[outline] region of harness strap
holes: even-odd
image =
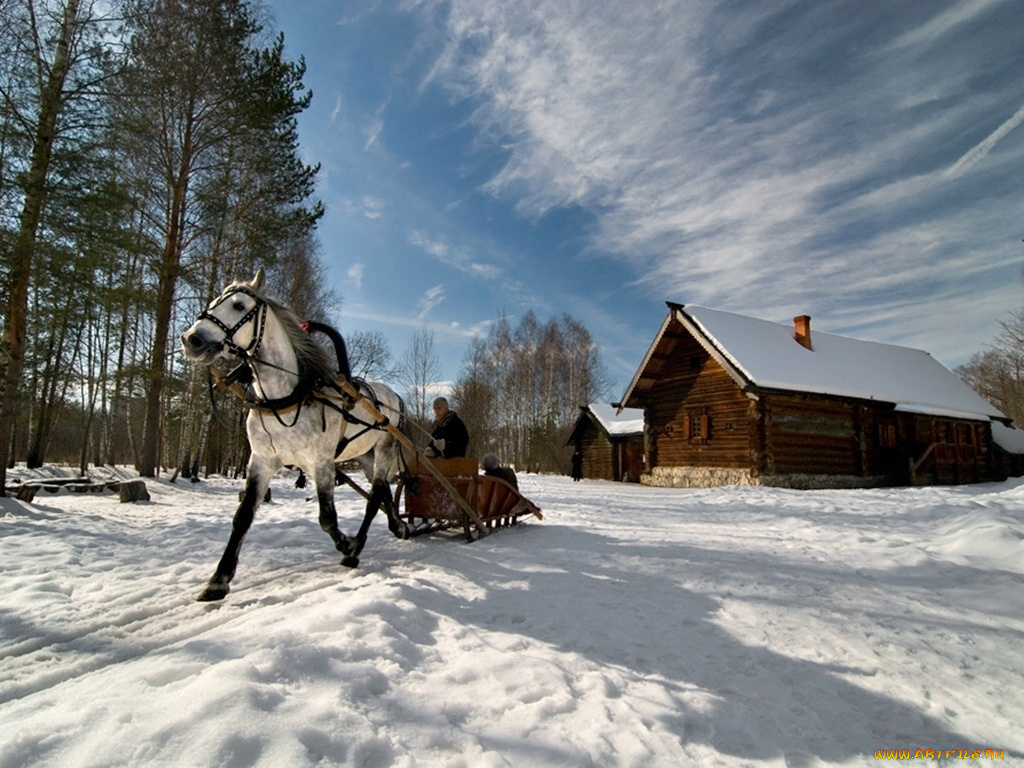
[[[359,395],[358,399],[369,400],[372,405],[372,410],[379,413],[383,404],[372,387],[364,380],[357,377],[350,379],[340,377],[329,385],[340,393],[341,405],[336,402],[336,398],[320,393],[314,394],[314,399],[335,410],[341,414],[346,424],[362,426],[362,430],[350,435],[344,429],[336,447],[335,457],[341,455],[351,442],[374,430],[386,429],[391,422],[381,413],[382,420],[367,421],[360,418],[352,412],[357,399],[345,393],[344,388],[345,383],[351,384]]]

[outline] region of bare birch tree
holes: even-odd
[[[441,364],[435,349],[433,331],[426,327],[414,333],[409,345],[403,354],[399,363],[400,379],[405,388],[406,402],[412,416],[422,425],[428,423],[429,405],[432,401],[441,373]]]
[[[568,315],[542,323],[532,311],[526,313],[514,329],[503,314],[495,323],[486,339],[474,340],[463,362],[463,370],[452,392],[469,431],[478,438],[474,444],[478,452],[493,451],[503,459],[525,469],[564,470],[564,443],[578,412],[578,406],[594,402],[606,393],[608,386],[598,348],[583,325]]]

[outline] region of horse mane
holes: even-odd
[[[225,294],[233,289],[242,287],[251,292],[267,305],[277,316],[296,354],[299,369],[298,373],[301,382],[315,385],[334,381],[339,372],[339,364],[348,367],[348,360],[336,361],[313,337],[303,326],[304,322],[295,312],[276,299],[257,289],[249,283],[238,283],[226,289]]]

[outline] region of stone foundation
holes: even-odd
[[[705,467],[654,467],[651,471],[642,475],[640,479],[641,484],[658,487],[693,488],[702,488],[726,486],[764,486],[797,489],[833,489],[879,487],[891,484],[883,477],[865,477],[849,475],[802,474],[795,473],[789,474],[754,475],[751,470],[728,469]]]

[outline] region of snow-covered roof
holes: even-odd
[[[632,408],[619,409],[614,405],[602,403],[592,403],[586,406],[580,406],[580,413],[574,426],[566,441],[565,445],[570,445],[580,438],[592,423],[596,422],[597,426],[606,434],[609,440],[613,440],[617,438],[626,438],[642,434],[644,430],[644,413],[642,409]]]
[[[1008,453],[1017,454],[1024,454],[1024,431],[1013,427],[1007,426],[999,422],[992,422],[992,432],[993,440],[997,446]]]
[[[644,428],[644,413],[642,409],[634,408],[624,408],[620,413],[614,405],[600,403],[592,403],[587,406],[589,410],[608,434],[612,436],[625,436],[643,433]]]
[[[670,314],[623,398],[627,402],[658,342],[673,320],[688,328],[694,336],[743,386],[752,385],[756,388],[813,393],[890,403],[903,411],[981,420],[1004,419],[1004,415],[925,351],[894,345],[868,341],[812,330],[810,350],[795,340],[794,326],[781,324],[699,306],[670,304]]]

